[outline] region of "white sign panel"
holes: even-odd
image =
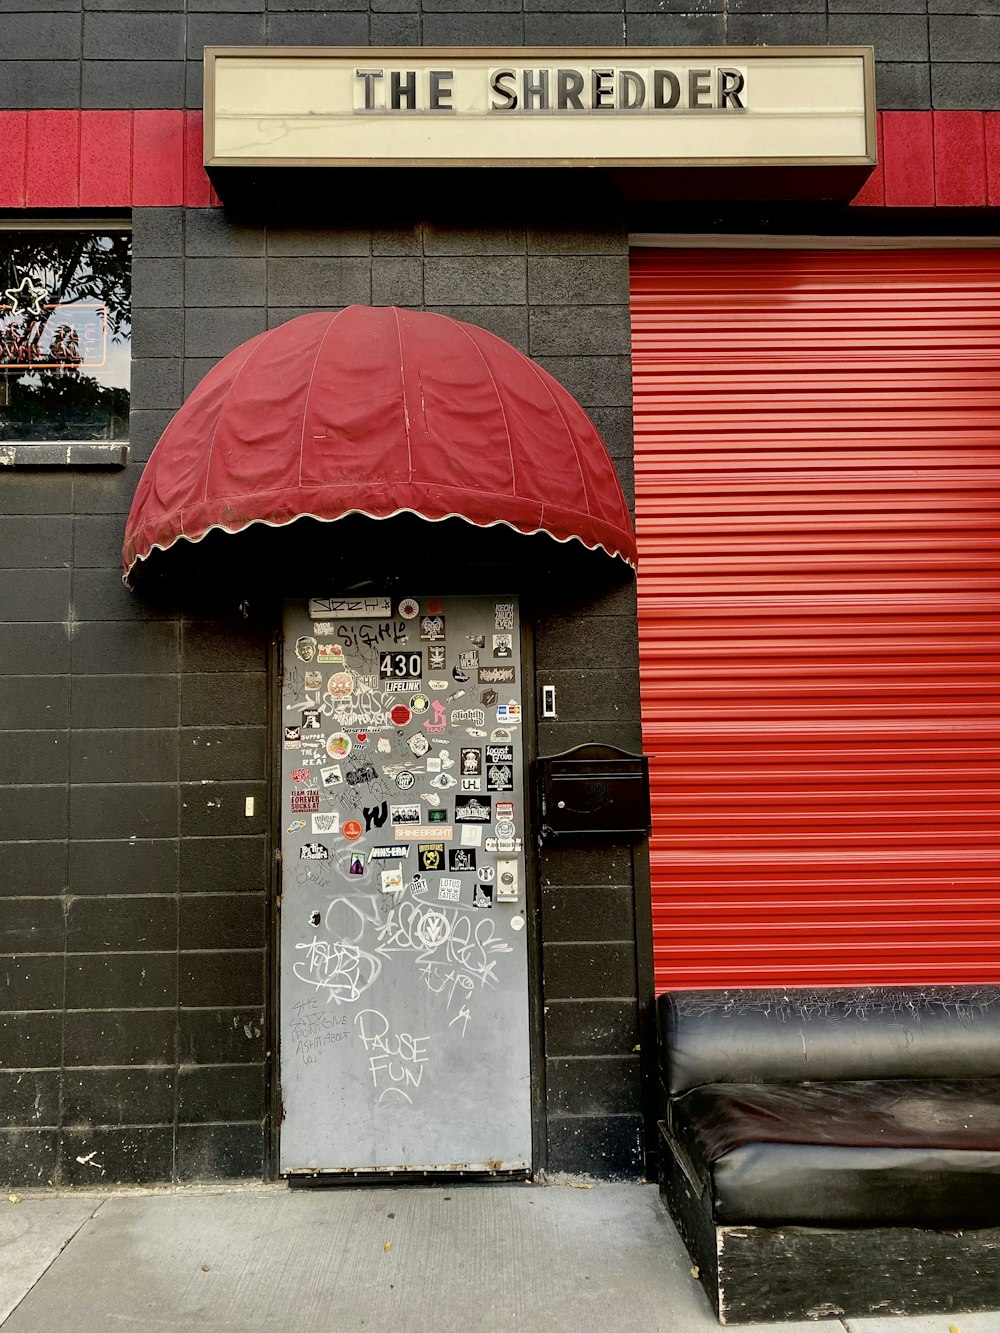
[[[875,162],[873,54],[870,48],[722,48],[510,49],[456,48],[206,48],[206,165],[517,165],[521,166],[810,165],[868,165]]]

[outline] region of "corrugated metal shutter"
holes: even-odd
[[[641,662],[645,747],[653,757],[653,904],[657,989],[685,986],[846,984],[996,980],[1000,975],[1000,318],[1000,254],[988,251],[677,251],[635,252],[632,281]]]

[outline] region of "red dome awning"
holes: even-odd
[[[632,521],[612,462],[596,429],[574,398],[542,368],[506,342],[485,330],[433,313],[355,306],[343,310],[304,315],[245,342],[211,370],[171,420],[145,467],[127,521],[123,552],[126,583],[152,551],[168,549],[183,538],[196,543],[213,529],[236,534],[253,524],[284,525],[303,517],[329,522],[354,513],[382,519],[408,511],[432,522],[456,516],[482,528],[501,523],[525,534],[544,532],[560,542],[576,541],[635,565],[636,547]]]

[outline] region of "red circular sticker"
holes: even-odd
[[[355,820],[349,820],[344,823],[342,830],[343,836],[348,840],[353,841],[361,837],[363,831],[360,823]]]
[[[410,708],[401,704],[396,704],[390,711],[390,720],[398,727],[402,727],[408,724],[412,718],[412,714]]]

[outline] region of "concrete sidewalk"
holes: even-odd
[[[23,1192],[16,1204],[0,1195],[0,1325],[5,1333],[292,1333],[606,1333],[717,1333],[718,1326],[652,1185],[571,1183],[427,1187],[371,1187],[289,1191],[283,1184],[90,1193]],[[915,1318],[873,1318],[742,1326],[774,1333],[1000,1333],[999,1313]]]

